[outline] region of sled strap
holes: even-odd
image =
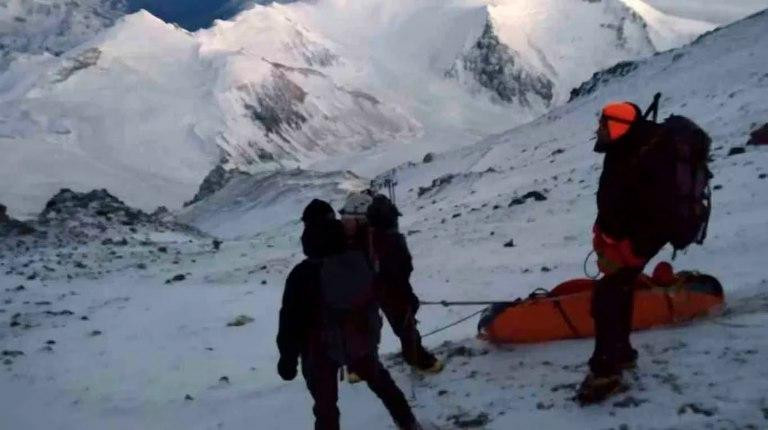
[[[674,302],[673,302],[671,293],[665,287],[664,295],[670,317],[671,322],[676,322],[677,320],[674,306]]]
[[[576,338],[580,338],[581,336],[576,327],[572,321],[563,307],[559,299],[556,299],[552,302],[555,307],[574,336]]]

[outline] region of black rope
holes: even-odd
[[[592,280],[596,280],[600,277],[600,273],[598,270],[597,274],[593,275],[589,274],[588,271],[588,263],[591,256],[596,253],[593,249],[587,255],[583,263],[583,267],[584,275],[588,278]]]
[[[503,304],[513,304],[518,303],[521,299],[517,299],[512,301],[421,301],[420,304],[429,306],[432,305],[439,305],[444,307],[459,306],[475,306]]]
[[[466,321],[483,312],[484,308],[475,312],[452,323],[434,330],[426,334],[422,335],[422,339],[438,333],[446,330]]]
[[[439,305],[444,307],[457,306],[477,306],[500,305],[507,305],[512,306],[523,302],[523,300],[519,298],[511,301],[508,300],[504,301],[421,301],[420,305]],[[468,320],[475,316],[480,314],[485,311],[485,307],[475,312],[452,323],[434,330],[422,336],[424,338],[443,331],[455,326]],[[550,292],[543,288],[538,288],[529,295],[529,298],[540,298],[549,296]]]

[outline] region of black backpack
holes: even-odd
[[[657,94],[653,102],[644,115],[645,127],[652,131],[649,139],[638,152],[637,164],[640,168],[641,174],[640,181],[647,183],[640,197],[643,204],[655,211],[666,226],[665,237],[676,251],[685,249],[693,243],[702,244],[706,238],[712,205],[710,185],[710,180],[713,176],[708,165],[710,154],[711,140],[707,133],[691,120],[680,115],[671,115],[662,123],[657,123],[659,99],[661,95]],[[654,119],[648,119],[652,113]]]
[[[376,353],[380,339],[382,321],[375,298],[374,285],[374,273],[371,263],[363,252],[356,250],[349,250],[345,252],[329,256],[323,259],[320,275],[320,283],[323,300],[323,327],[322,331],[323,343],[330,358],[340,366],[347,365],[362,357]]]

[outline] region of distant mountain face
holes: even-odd
[[[19,212],[36,212],[46,197],[62,186],[85,189],[106,187],[128,203],[148,210],[160,204],[176,207],[189,200],[206,174],[217,164],[250,172],[307,166],[395,143],[412,143],[403,153],[423,158],[422,145],[440,149],[470,144],[486,136],[535,118],[569,99],[570,91],[598,71],[621,61],[647,57],[668,45],[683,44],[710,27],[664,15],[639,0],[576,1],[572,0],[327,0],[251,7],[232,20],[192,33],[143,12],[116,18],[136,4],[91,0],[70,11],[45,8],[53,34],[68,35],[70,26],[84,38],[38,38],[42,42],[26,46],[21,52],[51,52],[60,56],[19,55],[0,76],[0,151],[15,156],[0,159],[0,183],[15,183],[13,188],[0,189],[0,199]],[[15,8],[37,17],[37,9],[23,8],[38,0],[12,0]],[[77,46],[62,53],[50,47],[64,42]],[[101,19],[92,23],[73,11]],[[356,169],[355,162],[339,169]]]
[[[296,0],[93,0],[64,1],[60,0],[0,0],[0,70],[4,69],[17,54],[40,54],[46,52],[53,55],[59,55],[90,39],[101,31],[113,25],[116,19],[124,15],[144,9],[167,22],[174,23],[190,31],[208,27],[217,19],[228,19],[255,4],[288,3]]]
[[[59,55],[90,39],[100,32],[114,24],[115,20],[129,11],[127,0],[85,0],[73,1],[45,0],[1,0],[0,5],[0,70],[4,69],[17,53],[39,54],[44,53]]]

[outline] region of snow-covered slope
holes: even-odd
[[[252,7],[235,18],[194,34],[164,23],[144,11],[131,15],[61,56],[21,56],[0,77],[0,151],[11,155],[0,160],[0,184],[0,198],[16,216],[34,214],[53,191],[64,186],[81,190],[106,187],[128,202],[146,209],[162,204],[175,208],[190,197],[206,173],[223,159],[227,166],[256,171],[299,166],[371,174],[431,151],[470,144],[490,134],[532,119],[567,100],[570,90],[595,72],[619,61],[651,56],[657,49],[680,44],[711,27],[666,16],[637,0],[591,2],[567,0],[429,0],[425,2],[368,0],[356,2],[328,1]],[[67,35],[68,20],[55,31]],[[82,39],[72,36],[66,43],[74,44]]]
[[[690,116],[711,133],[714,142],[715,204],[709,241],[677,259],[678,269],[698,269],[718,276],[725,287],[729,307],[724,315],[673,329],[651,330],[633,337],[641,353],[639,369],[631,375],[632,391],[603,405],[581,409],[568,400],[585,372],[590,340],[498,348],[471,340],[475,325],[468,321],[425,339],[449,365],[441,375],[426,377],[412,374],[387,357],[387,363],[421,419],[435,421],[445,428],[635,428],[640,429],[765,428],[768,418],[766,361],[768,316],[764,263],[768,240],[764,223],[768,216],[768,149],[758,146],[742,148],[753,129],[768,121],[768,91],[767,12],[706,36],[689,47],[640,61],[624,74],[607,75],[588,92],[534,122],[492,137],[477,145],[437,155],[430,162],[400,166],[398,200],[404,215],[402,226],[414,254],[414,286],[422,299],[509,299],[581,275],[583,259],[589,248],[595,189],[601,161],[590,142],[601,105],[612,99],[648,100],[656,90],[663,91],[662,114],[677,112]],[[298,209],[277,225],[253,238],[225,242],[217,252],[211,242],[185,237],[150,246],[88,244],[69,251],[4,247],[0,259],[0,309],[3,370],[0,374],[0,428],[235,428],[296,429],[312,427],[311,402],[303,382],[283,383],[275,373],[274,333],[282,285],[291,266],[300,260]],[[363,385],[341,384],[342,428],[392,429],[382,405]],[[211,216],[207,229],[225,228],[231,219],[261,219],[281,209],[294,212],[295,196],[269,195],[270,204],[250,209],[224,186],[218,197],[242,212],[232,218],[226,212],[219,227]],[[425,332],[447,325],[477,309],[424,307],[418,316]],[[72,267],[72,255],[102,274],[91,280]],[[241,327],[227,326],[240,313],[256,320]],[[397,345],[386,328],[383,351],[394,351]],[[334,198],[340,189],[331,185],[316,196]],[[519,199],[532,190],[542,193],[547,200]]]

